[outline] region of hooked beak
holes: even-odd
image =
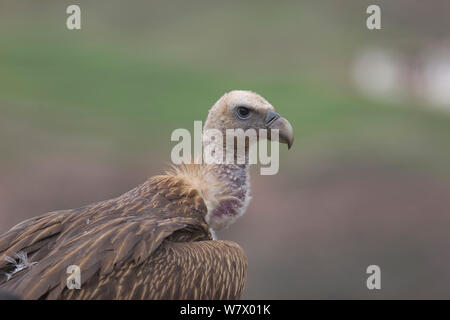
[[[271,130],[275,129],[279,130],[279,142],[284,143],[288,145],[288,149],[290,149],[292,145],[294,140],[294,136],[293,129],[290,123],[286,119],[282,117],[277,113],[269,109],[266,114],[265,121],[266,127]],[[270,134],[269,137],[270,140]]]

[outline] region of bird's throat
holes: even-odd
[[[221,197],[209,205],[206,217],[206,221],[213,230],[219,230],[229,226],[237,220],[245,211],[250,199],[249,190],[250,192],[249,174],[248,147],[245,148],[245,155],[238,160],[236,151],[230,158],[235,160],[231,162],[226,161],[227,153],[231,151],[226,149],[226,145],[217,141],[204,136],[203,139],[203,149],[204,153],[213,150],[223,150],[221,159],[215,159],[220,163],[210,164],[213,170],[209,170],[209,174],[213,175],[216,182],[222,186]]]
[[[224,186],[226,190],[222,196],[212,208],[208,208],[208,212],[206,216],[206,221],[211,228],[215,230],[220,230],[230,225],[245,212],[245,210],[250,200],[249,171],[248,164],[237,165],[235,164],[215,164],[211,172],[215,175],[215,179]]]

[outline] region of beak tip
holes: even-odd
[[[279,117],[274,121],[270,123],[269,129],[275,129],[279,130],[279,142],[287,144],[288,148],[288,150],[292,147],[294,139],[294,137],[293,130],[291,125],[285,118]]]

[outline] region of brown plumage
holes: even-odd
[[[26,299],[237,299],[242,296],[247,272],[247,260],[244,252],[235,242],[214,240],[211,230],[227,225],[244,212],[249,199],[247,165],[233,167],[225,165],[193,165],[180,165],[165,175],[153,177],[134,189],[116,198],[92,204],[76,209],[56,211],[22,222],[0,237],[0,288],[13,292]],[[236,102],[249,104],[264,111],[273,108],[258,95],[245,91],[234,91],[221,98],[215,106],[220,112],[219,120],[228,118],[227,127],[239,127],[239,121],[231,122],[232,115],[223,115],[228,109],[234,110]],[[81,289],[67,289],[67,266],[78,265],[81,271]],[[222,129],[211,110],[206,124]],[[292,129],[288,127],[286,135],[292,144]]]

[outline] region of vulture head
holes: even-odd
[[[218,129],[225,136],[227,129],[242,129],[245,131],[249,129],[254,129],[258,135],[260,129],[266,129],[268,134],[267,137],[271,140],[271,130],[275,129],[279,130],[279,142],[287,144],[289,150],[293,143],[294,138],[293,129],[290,123],[276,112],[273,106],[265,99],[261,96],[251,91],[239,90],[234,90],[223,95],[214,105],[210,110],[205,125],[205,129]]]
[[[227,93],[220,98],[210,110],[204,126],[203,145],[207,146],[212,145],[222,149],[224,155],[228,152],[227,139],[222,138],[222,146],[218,146],[218,142],[205,134],[206,130],[219,130],[224,138],[228,129],[235,129],[235,139],[250,129],[254,129],[258,140],[260,136],[260,129],[265,129],[267,138],[272,140],[274,129],[278,130],[278,136],[279,142],[284,143],[290,148],[294,140],[293,129],[289,122],[278,114],[270,103],[259,95],[250,91],[236,90]],[[212,173],[207,175],[203,185],[209,185],[202,194],[207,207],[206,221],[212,230],[219,230],[230,225],[245,212],[251,198],[250,193],[248,152],[251,141],[245,140],[245,157],[243,163],[236,162],[232,163],[226,162],[213,165]],[[236,161],[236,143],[234,143],[233,153]],[[210,152],[204,150],[204,154]]]

